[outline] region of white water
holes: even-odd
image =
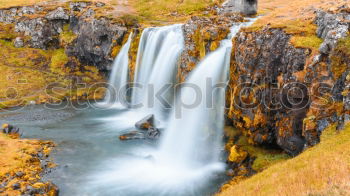
[[[141,84],[143,88],[133,88],[132,105],[139,109],[140,107],[142,112],[155,114],[159,119],[162,115],[162,111],[166,108],[169,108],[170,105],[165,104],[154,98],[154,92],[158,92],[166,84],[170,84],[170,87],[174,87],[176,72],[180,54],[183,50],[184,45],[184,41],[182,29],[182,25],[177,24],[169,26],[152,28],[148,28],[143,31],[140,42],[138,51],[135,75],[135,84]],[[163,94],[169,104],[172,102],[172,89],[170,89]]]
[[[217,174],[224,172],[225,168],[225,164],[220,160],[220,156],[222,149],[222,140],[224,120],[224,112],[225,92],[225,88],[218,88],[211,93],[206,87],[206,82],[209,77],[212,82],[211,86],[227,82],[232,44],[232,39],[237,33],[241,27],[250,25],[252,22],[237,24],[231,29],[231,33],[226,40],[222,40],[220,48],[210,54],[192,71],[185,84],[191,84],[198,87],[203,96],[199,104],[193,108],[185,108],[179,103],[192,104],[195,98],[198,94],[194,93],[193,89],[183,86],[176,98],[175,103],[170,116],[167,128],[163,133],[160,143],[157,147],[142,146],[131,150],[130,154],[113,159],[105,163],[102,167],[106,170],[93,176],[93,182],[89,188],[99,191],[102,195],[113,192],[114,195],[184,195],[188,196],[193,195],[203,195],[203,188],[207,187],[215,178]],[[213,95],[212,107],[208,107],[207,103],[210,99],[206,94],[208,93]],[[146,55],[146,43],[141,43],[140,47]],[[143,80],[148,81],[150,77],[143,77],[139,76],[139,81]],[[152,38],[148,33],[151,32],[144,32],[144,36]],[[145,64],[150,66],[147,68],[153,70],[153,65]],[[153,53],[148,55],[158,56]],[[181,109],[181,113],[176,112]]]
[[[128,75],[129,55],[129,51],[132,39],[133,33],[131,33],[127,41],[122,47],[113,64],[112,70],[109,81],[109,86],[104,102],[104,104],[112,105],[118,107],[118,108],[122,108],[126,106],[125,100],[125,98],[122,92],[121,94],[122,89],[127,87],[128,83]]]

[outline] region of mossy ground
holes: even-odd
[[[28,185],[39,188],[44,188],[49,185],[44,183],[39,182],[42,169],[40,161],[36,156],[38,153],[42,153],[43,157],[48,156],[53,146],[54,145],[50,142],[34,140],[25,140],[17,139],[7,135],[0,133],[0,183],[6,182],[7,184],[4,188],[0,188],[1,192],[1,195],[20,195],[22,189]],[[12,185],[16,183],[20,183],[20,189],[14,191]],[[24,175],[18,176],[15,175],[19,172]],[[51,162],[48,167],[55,167]],[[13,177],[12,179],[9,177]]]
[[[70,67],[65,64],[70,60],[74,62],[74,59],[69,59],[65,53],[64,49],[50,50],[45,50],[29,48],[15,48],[12,42],[3,40],[0,39],[0,49],[3,53],[0,57],[0,70],[2,74],[0,78],[0,109],[15,106],[24,105],[31,101],[35,101],[36,103],[47,102],[54,102],[64,98],[69,98],[77,91],[69,88],[77,78],[87,84],[87,88],[78,90],[80,93],[72,96],[80,97],[79,95],[87,94],[88,98],[102,98],[103,92],[98,91],[96,95],[90,95],[88,91],[93,93],[94,89],[89,90],[90,85],[95,83],[104,81],[102,76],[95,67],[85,66]],[[45,92],[46,87],[53,83],[58,83],[66,88],[62,94],[62,96],[53,96]],[[75,63],[79,65],[79,61]]]
[[[233,185],[228,184],[223,187],[223,191],[218,196],[235,195],[255,195],[259,193],[258,195],[291,195],[295,196],[304,195],[350,195],[349,179],[350,148],[348,148],[350,144],[350,124],[347,124],[344,130],[336,131],[336,125],[331,126],[324,131],[321,137],[321,143],[307,150],[297,157],[276,164],[248,179],[242,181]]]

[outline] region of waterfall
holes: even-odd
[[[115,195],[172,195],[176,196],[187,195],[202,195],[199,190],[205,189],[215,178],[216,174],[224,172],[225,164],[220,160],[222,148],[222,140],[224,121],[225,89],[228,79],[232,42],[232,38],[237,34],[241,27],[250,25],[253,21],[235,24],[232,28],[228,38],[222,41],[220,47],[205,58],[190,74],[188,78],[179,91],[176,97],[169,117],[167,127],[164,131],[160,142],[157,147],[144,146],[133,149],[132,153],[106,162],[103,167],[106,171],[98,174],[91,178],[96,179],[89,188],[97,190],[102,194],[104,190],[111,192]],[[155,69],[158,65],[157,61],[168,62],[162,58],[172,54],[168,51],[180,51],[181,47],[172,50],[168,49],[166,38],[173,43],[175,37],[182,41],[174,30],[181,27],[178,25],[169,27],[145,29],[139,48],[137,81],[148,83],[160,81],[169,81],[169,77],[160,79],[167,70],[173,70],[168,63]],[[197,105],[191,108],[182,106],[193,104],[196,97],[200,99]],[[143,91],[134,93],[134,99],[141,97]],[[172,64],[176,64],[174,55]],[[140,98],[140,102],[145,100]]]
[[[208,55],[190,74],[187,80],[183,85],[178,96],[169,122],[160,146],[161,158],[173,164],[175,163],[194,168],[212,163],[218,162],[220,155],[221,138],[223,134],[225,97],[225,86],[228,81],[228,77],[230,61],[230,57],[232,46],[232,39],[238,32],[242,26],[250,25],[253,21],[238,24],[231,28],[228,38],[222,41],[220,47],[215,51]],[[196,97],[201,98],[199,104],[192,108],[181,108],[185,105],[191,105]],[[193,84],[197,88],[197,92],[192,88]]]
[[[155,98],[154,92],[157,92],[167,84],[169,84],[169,89],[164,93],[167,103],[172,103],[171,88],[175,82],[176,71],[179,58],[184,46],[184,41],[182,29],[182,25],[177,24],[171,26],[147,28],[143,31],[140,42],[137,57],[135,76],[135,80],[134,81],[135,85],[132,96],[132,105],[142,109],[142,111],[148,113],[152,113],[159,117],[162,117],[162,111],[170,105],[161,102]]]
[[[121,95],[124,96],[120,92],[121,89],[126,87],[128,84],[128,74],[129,56],[128,54],[130,47],[132,39],[133,33],[130,33],[129,37],[127,41],[122,47],[113,64],[112,70],[109,81],[109,85],[107,93],[105,98],[104,103],[112,105],[119,107],[123,107],[126,105],[122,102],[125,102],[125,100],[121,100],[119,96]]]

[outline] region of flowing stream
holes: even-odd
[[[228,38],[222,41],[220,47],[209,55],[193,70],[175,98],[169,98],[175,102],[167,115],[161,105],[151,112],[155,112],[159,117],[166,115],[166,127],[159,141],[141,140],[120,141],[117,136],[134,129],[134,123],[146,114],[142,111],[148,110],[141,107],[141,110],[109,108],[110,109],[91,107],[77,110],[70,107],[48,109],[43,106],[31,106],[15,112],[2,113],[0,119],[18,126],[25,130],[24,137],[49,139],[55,141],[57,145],[52,155],[54,161],[60,165],[45,177],[59,186],[61,195],[104,196],[160,196],[164,195],[179,196],[204,196],[214,194],[226,179],[224,174],[225,166],[222,155],[222,133],[224,122],[225,83],[227,83],[230,57],[232,45],[231,39],[235,36],[241,27],[251,25],[252,21],[234,25]],[[174,82],[178,58],[183,48],[183,37],[180,24],[165,27],[144,29],[140,43],[137,64],[136,81],[142,84],[153,84],[155,89],[161,88],[163,84]],[[149,98],[147,87],[133,93],[133,102],[147,103]],[[127,53],[130,43],[126,43],[121,51],[119,67],[123,67],[127,61],[123,52]],[[194,103],[199,99],[195,107],[183,107]],[[120,79],[117,83],[121,84],[126,81]]]

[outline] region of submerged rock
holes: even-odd
[[[150,139],[159,139],[159,138],[161,134],[160,130],[156,128],[151,127],[151,128],[148,129],[147,134],[147,138]]]
[[[161,131],[159,129],[152,127],[151,127],[146,130],[148,131],[143,130],[137,131],[132,131],[128,133],[124,134],[120,136],[119,137],[120,140],[131,140],[144,139],[148,139],[152,140],[159,139],[160,135],[161,135]]]
[[[120,136],[119,137],[120,140],[131,140],[142,139],[146,139],[146,136],[144,132],[138,131],[133,131],[128,133],[127,133]]]

